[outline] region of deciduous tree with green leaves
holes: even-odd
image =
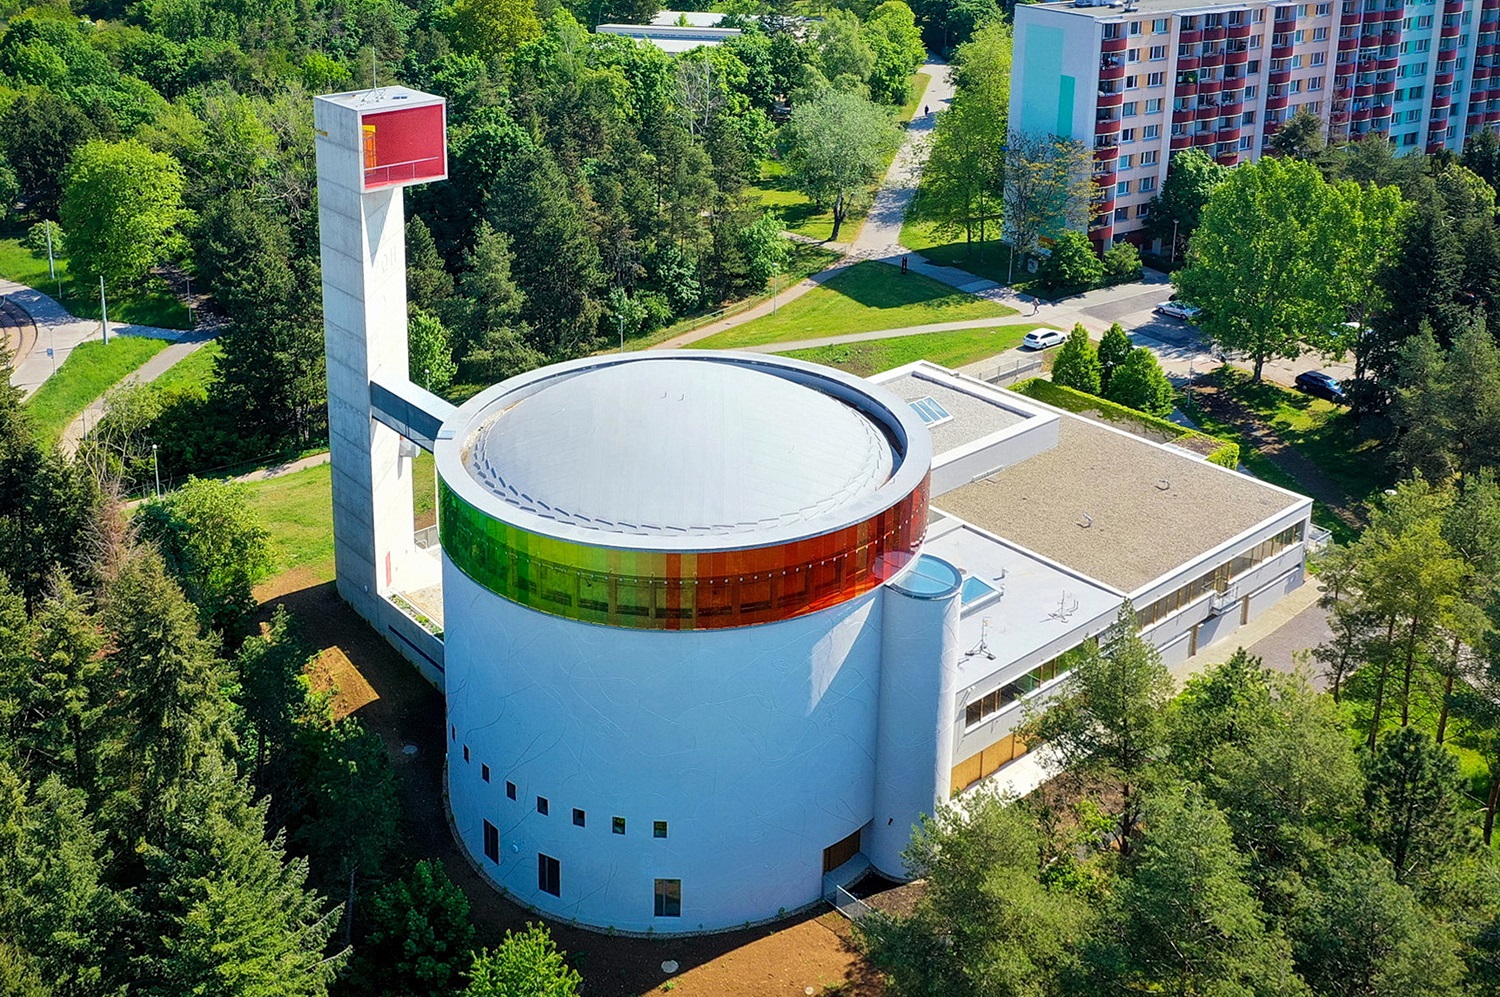
[[[1051,376],[1054,383],[1095,395],[1100,393],[1101,364],[1096,350],[1088,335],[1087,330],[1080,324],[1076,324],[1054,359]]]
[[[70,237],[70,262],[75,273],[111,283],[131,285],[143,279],[150,267],[162,259],[183,216],[182,197],[185,181],[181,166],[167,154],[156,152],[134,139],[116,143],[97,141],[86,143],[73,158],[66,173],[60,220]]]
[[[1006,139],[1004,166],[1003,211],[1007,238],[1015,252],[1026,254],[1035,252],[1043,238],[1056,238],[1069,229],[1083,229],[1100,211],[1094,203],[1095,186],[1092,179],[1093,153],[1079,142],[1059,136],[1012,129]]]
[[[1151,200],[1147,218],[1147,231],[1154,238],[1169,244],[1169,257],[1182,258],[1183,248],[1200,224],[1202,211],[1214,191],[1229,175],[1230,169],[1214,161],[1205,150],[1194,147],[1174,153],[1169,161],[1168,174],[1159,193]],[[1170,246],[1175,237],[1175,249]]]
[[[1097,349],[1097,353],[1101,366],[1100,376],[1101,386],[1101,394],[1107,394],[1113,373],[1125,362],[1135,348],[1121,325],[1117,322],[1111,324],[1102,337]]]
[[[1054,292],[1081,292],[1098,286],[1103,280],[1104,264],[1083,231],[1067,230],[1057,234],[1049,255],[1042,265],[1038,276],[1042,284]]]
[[[1174,392],[1154,353],[1147,348],[1134,348],[1122,363],[1112,371],[1106,397],[1122,405],[1157,416],[1165,416],[1171,413],[1174,403]]]
[[[564,953],[558,949],[546,928],[539,924],[530,924],[521,932],[508,931],[498,947],[476,951],[468,975],[468,983],[459,997],[577,997],[584,980],[567,964]]]
[[[788,170],[798,187],[818,204],[830,208],[834,224],[829,239],[835,241],[851,209],[869,196],[871,186],[900,142],[900,132],[885,109],[856,94],[828,90],[810,103],[797,106],[782,134]]]
[[[1337,256],[1328,242],[1335,235],[1329,224],[1330,188],[1314,165],[1295,160],[1267,156],[1238,168],[1211,195],[1188,251],[1187,266],[1173,275],[1173,282],[1184,297],[1205,310],[1199,324],[1219,350],[1245,353],[1253,363],[1253,381],[1259,383],[1267,359],[1298,356],[1303,342],[1314,339],[1343,319],[1333,266]]]

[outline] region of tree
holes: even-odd
[[[1174,392],[1154,353],[1147,348],[1135,348],[1129,353],[1124,362],[1112,372],[1106,397],[1124,406],[1159,416],[1169,415],[1174,407]]]
[[[1043,238],[1057,238],[1067,229],[1083,229],[1098,213],[1093,200],[1095,188],[1092,178],[1093,153],[1079,142],[1059,136],[1013,131],[1007,137],[1004,158],[1005,173],[1003,207],[1008,239],[1014,251],[1024,254],[1034,253]]]
[[[1182,249],[1200,224],[1202,212],[1214,191],[1229,176],[1230,168],[1215,162],[1205,150],[1195,147],[1174,153],[1169,161],[1168,174],[1159,192],[1151,201],[1147,217],[1147,230],[1151,237],[1172,244],[1170,254],[1174,258],[1182,256]]]
[[[1083,232],[1068,229],[1057,236],[1047,258],[1040,269],[1039,278],[1052,291],[1083,291],[1097,287],[1102,283],[1104,275],[1104,264]]]
[[[782,134],[788,170],[798,187],[819,205],[830,208],[834,217],[830,240],[835,242],[851,208],[869,196],[869,189],[900,142],[900,133],[885,110],[856,94],[830,91],[795,109]]]
[[[69,235],[70,261],[76,272],[115,283],[131,284],[139,281],[167,250],[169,239],[183,217],[182,196],[185,182],[181,166],[168,155],[153,151],[134,139],[117,143],[89,142],[77,151],[65,175],[60,221]]]
[[[896,106],[904,104],[908,97],[911,75],[922,62],[926,53],[912,10],[900,0],[887,0],[873,10],[864,23],[863,35],[874,56],[874,62],[868,76],[872,97],[877,101]]]
[[[398,993],[412,997],[447,997],[453,992],[459,976],[470,957],[469,947],[474,933],[470,920],[468,900],[436,860],[419,860],[409,876],[382,886],[367,902],[363,944],[353,966],[353,974],[373,990]]]
[[[258,793],[272,795],[279,805],[284,805],[282,798],[290,783],[300,720],[306,720],[310,712],[308,697],[309,685],[303,670],[313,655],[284,606],[278,606],[265,632],[251,636],[242,643],[232,665],[236,680],[233,696],[244,726],[239,739],[242,747],[248,749],[251,780]]]
[[[903,917],[875,916],[860,922],[858,930],[872,962],[889,977],[901,995],[1028,997],[1052,992],[1052,986],[1086,929],[1089,918],[1084,902],[1062,890],[1049,890],[1038,877],[1047,862],[1035,821],[1022,803],[980,793],[961,808],[941,807],[933,816],[924,816],[904,856],[911,875],[925,879],[927,887],[912,913]]]
[[[56,93],[42,92],[19,95],[0,118],[0,134],[8,160],[16,170],[22,194],[31,208],[42,217],[55,217],[62,197],[63,179],[75,150],[95,134],[95,128],[73,102]]]
[[[1101,362],[1087,332],[1081,324],[1076,324],[1055,358],[1051,374],[1054,383],[1095,395],[1100,394]]]
[[[1484,179],[1491,187],[1500,190],[1500,135],[1489,129],[1481,129],[1466,138],[1463,151],[1462,164]]]
[[[420,307],[412,306],[409,311],[408,324],[408,363],[410,380],[430,391],[441,393],[450,385],[458,368],[453,359],[449,334],[439,318]]]
[[[1102,257],[1103,269],[1102,281],[1105,285],[1110,286],[1141,280],[1144,270],[1139,250],[1133,243],[1121,241],[1106,250]]]
[[[1324,150],[1326,126],[1320,117],[1303,105],[1276,129],[1269,142],[1270,149],[1278,155],[1309,161],[1313,160]]]
[[[444,303],[443,312],[448,317],[445,325],[453,331],[460,369],[474,379],[498,381],[546,363],[546,357],[524,339],[530,328],[521,316],[526,296],[513,279],[511,271],[512,257],[509,238],[483,221],[477,229],[473,248],[465,257],[465,271],[460,279],[461,298]]]
[[[1102,645],[1087,644],[1058,694],[1043,706],[1029,700],[1025,737],[1028,743],[1047,742],[1060,768],[1074,778],[1099,780],[1118,788],[1121,799],[1116,824],[1121,854],[1129,855],[1140,814],[1140,787],[1148,769],[1165,747],[1166,730],[1164,710],[1172,694],[1172,680],[1156,649],[1140,636],[1133,608],[1127,601]]]
[[[1320,267],[1333,275],[1335,297],[1347,321],[1334,323],[1320,335],[1309,337],[1309,344],[1327,356],[1341,358],[1352,351],[1356,359],[1356,378],[1364,376],[1360,364],[1360,340],[1366,336],[1370,317],[1386,307],[1380,278],[1392,260],[1400,227],[1409,210],[1396,186],[1365,185],[1347,180],[1332,184],[1327,216],[1328,233],[1321,241],[1334,258]]]
[[[1463,849],[1468,832],[1461,817],[1462,796],[1456,760],[1447,749],[1434,743],[1429,735],[1412,727],[1402,727],[1381,738],[1378,751],[1366,760],[1366,817],[1369,837],[1391,864],[1397,883],[1424,883],[1442,864]]]
[[[508,56],[523,44],[539,37],[541,33],[535,5],[525,0],[456,0],[452,5],[448,35],[458,51],[488,59]]]
[[[247,501],[243,486],[223,481],[192,478],[176,491],[144,504],[137,518],[142,536],[158,545],[168,570],[197,609],[204,626],[235,636],[242,620],[257,606],[252,588],[269,575],[273,564],[270,536]]]
[[[234,413],[241,430],[261,436],[270,447],[292,442],[303,446],[326,431],[326,404],[325,355],[321,323],[310,319],[274,318],[267,320],[241,320],[228,327],[219,337],[220,353],[215,359],[215,379],[210,389],[210,400]]]
[[[1335,258],[1329,247],[1329,187],[1313,165],[1295,160],[1266,157],[1237,169],[1214,192],[1204,210],[1202,222],[1189,247],[1187,266],[1172,277],[1181,295],[1204,309],[1199,324],[1219,349],[1247,353],[1254,363],[1253,381],[1259,383],[1266,359],[1297,356],[1301,345],[1342,320],[1332,267]]]
[[[454,293],[454,280],[445,267],[430,230],[419,216],[413,215],[406,223],[406,248],[408,303],[429,311]]]
[[[875,65],[875,56],[865,38],[858,15],[850,11],[833,8],[816,26],[810,42],[813,63],[827,80],[836,81],[842,76],[858,84],[866,84]]]
[[[1139,854],[1083,954],[1084,973],[1094,993],[1159,992],[1181,994],[1235,994],[1277,997],[1310,993],[1294,971],[1287,939],[1267,924],[1264,913],[1245,881],[1246,859],[1234,846],[1223,814],[1193,790],[1170,787],[1153,795]]]
[[[1097,353],[1100,364],[1100,394],[1107,395],[1111,379],[1114,373],[1129,357],[1135,348],[1120,324],[1116,322],[1111,324],[1102,337],[1097,349]]]
[[[193,250],[201,285],[212,291],[217,305],[225,314],[236,321],[261,325],[269,318],[293,318],[316,314],[315,289],[308,286],[305,274],[296,265],[291,231],[287,223],[245,191],[234,191],[206,206],[193,233]]]
[[[581,976],[568,965],[544,926],[529,923],[523,932],[509,931],[495,950],[483,949],[475,953],[468,975],[468,984],[459,997],[577,997],[583,984]]]

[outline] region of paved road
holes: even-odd
[[[929,61],[919,70],[931,77],[918,105],[918,111],[909,124],[903,145],[894,158],[868,212],[864,223],[853,244],[853,251],[866,258],[898,257],[908,251],[901,244],[900,236],[905,214],[916,193],[921,174],[930,150],[930,141],[937,114],[951,103],[954,91],[947,63]],[[921,110],[925,106],[931,110],[924,115]]]
[[[84,411],[65,428],[59,442],[62,451],[69,456],[75,454],[81,441],[103,417],[109,393],[124,385],[146,383],[153,381],[187,356],[204,346],[208,339],[199,337],[186,337],[176,341],[161,351],[89,404]]]

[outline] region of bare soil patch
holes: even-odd
[[[587,997],[631,997],[664,992],[662,984],[673,983],[670,992],[688,997],[795,997],[806,993],[880,997],[884,985],[852,945],[852,929],[840,915],[814,909],[770,925],[719,934],[682,938],[635,938],[597,933],[543,918],[504,897],[479,877],[451,838],[443,796],[443,698],[336,595],[335,585],[294,569],[258,588],[264,619],[281,603],[294,615],[319,655],[308,671],[314,687],[332,692],[336,711],[355,714],[382,737],[400,778],[402,814],[400,854],[403,867],[390,869],[394,876],[419,859],[438,858],[470,900],[478,945],[493,946],[510,930],[523,928],[529,922],[544,922],[584,979]],[[660,967],[667,959],[679,963],[679,973],[669,977]]]

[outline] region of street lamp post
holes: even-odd
[[[624,321],[623,310],[617,314],[617,322],[619,333],[619,339],[620,343],[619,352],[623,353],[624,349]]]
[[[159,469],[158,443],[152,442],[153,464],[155,479],[155,495],[159,499],[161,495],[161,489]]]
[[[101,323],[102,331],[102,337],[104,344],[108,345],[108,330],[107,303],[105,293],[105,283],[104,278],[101,274],[100,281]]]
[[[1175,263],[1175,253],[1178,237],[1178,229],[1179,221],[1174,218],[1173,227],[1172,244],[1170,254],[1169,263]]]

